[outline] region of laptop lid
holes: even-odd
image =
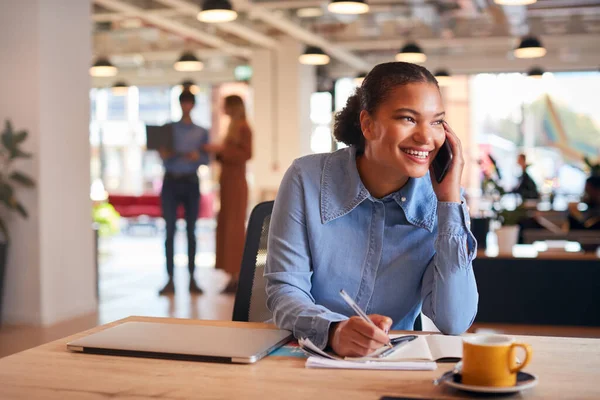
[[[174,145],[173,130],[172,124],[168,124],[160,126],[156,126],[146,125],[146,146],[147,150],[158,150],[162,148],[169,150],[173,150]]]
[[[189,360],[243,363],[254,363],[262,358],[291,339],[292,335],[290,331],[275,329],[264,329],[240,327],[211,326],[184,324],[176,324],[145,322],[127,322],[66,344],[69,350],[89,353]]]

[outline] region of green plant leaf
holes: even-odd
[[[0,182],[0,200],[1,200],[6,204],[10,206],[8,202],[10,198],[11,199],[13,195],[13,189],[11,185],[6,182]]]
[[[9,234],[8,230],[4,221],[0,217],[0,231],[4,237],[5,241],[9,241]]]
[[[15,208],[18,213],[24,218],[28,218],[28,214],[26,210],[22,204],[20,202],[16,201],[15,204]]]
[[[13,145],[11,137],[9,133],[5,131],[4,133],[3,131],[1,138],[3,146],[12,154],[15,149]]]
[[[23,158],[31,158],[33,154],[24,152],[19,149],[15,149],[11,152],[10,159]]]
[[[5,128],[3,132],[2,133],[2,142],[3,144],[8,150],[12,152],[12,151],[15,147],[13,141],[13,131],[11,122],[7,119],[5,122]]]
[[[33,187],[35,186],[35,182],[32,178],[27,175],[17,171],[15,171],[10,175],[10,179],[23,185],[27,187]]]
[[[16,144],[18,144],[22,142],[27,138],[28,134],[28,132],[26,131],[20,131],[16,133],[13,138],[13,142]]]

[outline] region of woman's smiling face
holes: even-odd
[[[416,178],[426,175],[432,161],[445,140],[445,133],[442,123],[445,114],[439,89],[435,84],[427,83],[410,83],[393,89],[372,115],[365,114],[361,115],[361,124],[366,141],[365,151],[371,160],[401,176]]]

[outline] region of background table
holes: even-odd
[[[439,364],[437,371],[376,371],[304,369],[304,360],[299,358],[270,356],[252,365],[244,365],[192,362],[72,353],[66,350],[67,342],[127,321],[140,321],[222,326],[235,326],[243,323],[224,321],[209,321],[138,317],[131,317],[0,359],[0,399],[147,399],[186,399],[190,398],[215,399],[331,399],[335,398],[354,399],[378,399],[384,395],[408,396],[445,399],[474,397],[444,386],[434,387],[432,380],[451,368],[453,364]],[[539,376],[540,382],[536,388],[522,393],[522,398],[531,399],[571,398],[584,399],[600,399],[600,339],[557,338],[525,336],[518,338],[532,344],[534,351],[533,361],[526,370]],[[273,329],[271,324],[250,324],[256,328]]]
[[[504,255],[496,257],[487,257],[484,253],[479,253],[473,264],[479,295],[478,311],[475,322],[484,323],[565,326],[592,327],[600,327],[600,312],[596,309],[600,303],[600,259],[594,254],[575,254],[563,253],[555,254],[551,253],[541,253],[535,258],[521,258]]]

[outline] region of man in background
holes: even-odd
[[[535,182],[527,172],[526,170],[528,166],[527,164],[526,155],[522,153],[518,157],[518,163],[522,170],[522,174],[519,180],[517,187],[513,189],[511,193],[515,193],[520,195],[523,201],[528,200],[536,200],[540,198]]]
[[[570,230],[600,230],[600,176],[591,176],[586,181],[582,202],[586,204],[588,208],[584,211],[579,210],[577,203],[569,204],[569,213],[568,218]]]
[[[162,210],[166,225],[166,264],[168,276],[168,283],[160,290],[159,295],[174,294],[175,288],[173,279],[174,273],[174,241],[178,206],[183,205],[185,216],[188,246],[188,267],[190,275],[189,289],[190,293],[198,294],[202,293],[194,278],[196,246],[195,226],[199,211],[200,187],[197,172],[199,166],[208,164],[208,155],[201,149],[208,143],[209,135],[207,130],[194,124],[190,115],[195,103],[195,96],[188,90],[184,90],[179,97],[182,113],[181,121],[172,124],[173,140],[173,149],[161,148],[159,152],[164,164],[165,171],[161,195]]]

